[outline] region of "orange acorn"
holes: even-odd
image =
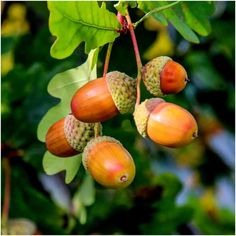
[[[166,102],[162,99],[158,98],[154,98],[152,99],[146,100],[139,105],[135,108],[134,117],[135,122],[138,130],[140,134],[144,137],[148,137],[156,143],[164,146],[171,147],[175,148],[183,146],[191,142],[195,138],[197,137],[198,127],[196,122],[193,116],[185,109],[179,106],[172,103]]]
[[[46,136],[46,144],[48,151],[57,156],[62,157],[67,157],[75,155],[82,152],[88,141],[94,137],[94,128],[95,124],[91,123],[84,123],[77,120],[74,116],[70,114],[56,122],[48,129]]]
[[[124,188],[131,184],[134,178],[135,174],[135,165],[131,155],[129,153],[122,145],[119,141],[111,137],[101,136],[91,140],[84,149],[82,161],[85,168],[91,175],[96,181],[105,187],[112,188]]]
[[[109,119],[121,113],[122,114],[127,113],[133,111],[136,98],[136,80],[135,80],[123,73],[116,71],[114,71],[107,74],[106,77],[99,78],[91,81],[86,84],[77,91],[73,97],[71,103],[71,109],[73,114],[79,121],[91,123],[94,122],[101,122]]]
[[[179,92],[183,90],[189,80],[187,76],[187,73],[183,66],[178,63],[174,61],[169,57],[165,56],[161,56],[156,58],[155,58],[146,64],[142,69],[142,78],[146,87],[149,92],[155,96],[162,96],[166,94],[174,94]]]

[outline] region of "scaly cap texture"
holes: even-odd
[[[85,123],[78,120],[72,115],[71,116],[70,114],[65,117],[64,128],[65,135],[68,142],[71,146],[74,149],[79,152],[83,152],[83,150],[87,143],[93,138],[95,133],[94,129],[95,123]]]
[[[162,91],[161,92],[160,79],[160,73],[165,65],[169,60],[173,60],[169,57],[165,56],[161,56],[153,59],[145,65],[142,69],[142,79],[148,91],[155,96],[162,96],[164,95]]]
[[[146,132],[147,128],[147,124],[149,116],[151,112],[159,103],[164,102],[164,100],[160,98],[153,98],[151,99],[147,99],[137,106],[135,107],[134,116],[134,120],[138,131],[143,137],[147,137],[147,133]]]
[[[113,100],[117,108],[121,114],[127,113],[129,112],[133,112],[134,107],[136,99],[136,79],[133,79],[124,73],[122,73],[118,71],[114,71],[106,74],[106,78],[108,86],[108,88],[111,94]]]
[[[96,145],[97,144],[101,142],[107,142],[116,143],[122,146],[123,146],[119,141],[111,137],[107,136],[100,136],[95,138],[94,138],[88,142],[85,148],[84,149],[82,156],[82,162],[85,169],[87,170],[87,157],[89,154],[90,150],[92,150]]]

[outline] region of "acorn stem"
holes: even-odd
[[[127,20],[128,24],[128,26],[130,33],[134,49],[135,55],[137,66],[137,90],[136,104],[137,106],[140,102],[140,90],[141,74],[142,64],[141,60],[138,46],[134,30],[133,25],[133,24],[129,15],[128,9],[126,9],[126,16],[125,16]]]
[[[113,45],[113,42],[112,42],[108,44],[108,46],[106,54],[105,62],[103,72],[103,77],[105,77],[107,73],[109,65],[110,57]]]
[[[5,174],[5,179],[4,194],[4,198],[2,214],[2,226],[4,229],[7,225],[8,217],[9,213],[10,197],[10,191],[11,187],[10,178],[11,170],[9,160],[6,158],[4,158],[3,161],[3,166]]]
[[[96,138],[100,135],[101,131],[100,129],[101,129],[100,123],[98,121],[96,124],[95,122],[94,131],[94,137]]]

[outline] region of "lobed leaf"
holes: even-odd
[[[98,49],[91,51],[86,62],[78,67],[66,71],[58,74],[53,77],[48,86],[48,92],[53,96],[60,99],[60,103],[50,109],[41,120],[38,126],[37,132],[37,136],[40,141],[45,142],[45,137],[48,129],[53,123],[69,114],[70,110],[70,105],[71,99],[76,90],[82,86],[90,80],[97,78],[96,69],[96,64],[98,53]]]
[[[80,2],[74,1],[63,2],[57,1],[48,1],[48,7],[50,12],[49,23],[49,28],[52,34],[57,38],[51,48],[51,56],[55,58],[60,59],[65,58],[71,55],[76,48],[84,41],[85,43],[85,52],[88,53],[93,49],[97,48],[115,40],[119,35],[116,31],[119,25],[118,21],[115,14],[107,10],[104,1],[101,7],[99,7],[97,2],[93,1]]]
[[[48,175],[53,175],[59,172],[64,171],[65,171],[65,181],[67,184],[71,182],[77,173],[81,164],[82,154],[77,155],[72,157],[62,158],[55,156],[49,152],[47,151],[44,156],[43,159],[43,167],[45,171]]]

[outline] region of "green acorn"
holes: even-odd
[[[178,63],[174,61],[169,57],[165,56],[161,56],[153,59],[145,65],[142,69],[142,79],[148,91],[155,96],[162,96],[166,94],[172,94],[177,93],[184,89],[186,85],[189,80],[187,76],[187,73],[183,66]]]
[[[91,81],[86,84],[77,91],[73,97],[71,103],[71,109],[73,114],[79,121],[91,123],[94,122],[101,122],[110,119],[118,114],[122,114],[130,112],[133,112],[136,99],[136,80],[123,73],[116,71],[106,74],[106,77],[99,78]]]
[[[46,135],[46,144],[48,151],[57,156],[64,157],[72,156],[79,153],[82,153],[85,146],[86,146],[87,142],[94,138],[95,133],[94,129],[95,125],[94,123],[85,123],[80,121],[76,119],[73,115],[69,114],[64,118],[61,119],[52,125],[49,129]]]

